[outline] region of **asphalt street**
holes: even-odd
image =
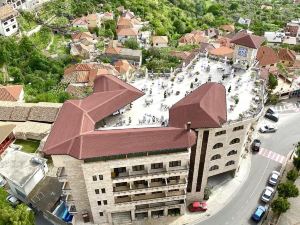
[[[210,218],[198,224],[201,225],[243,225],[256,224],[250,218],[258,204],[264,204],[260,201],[260,197],[266,185],[271,172],[275,169],[279,171],[281,167],[280,163],[269,158],[258,154],[252,154],[252,162],[249,177],[240,190],[230,201],[224,208]],[[278,129],[277,133],[265,134],[259,134],[258,137],[262,142],[262,147],[269,150],[285,156],[293,149],[293,144],[297,143],[300,139],[300,113],[294,112],[289,113],[280,114],[280,119],[278,123],[274,123],[266,119],[262,119],[259,124],[259,125],[267,123],[276,125]]]

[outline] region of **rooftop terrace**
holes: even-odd
[[[150,73],[144,77],[137,77],[129,83],[136,88],[144,92],[146,94],[122,109],[98,123],[97,130],[112,129],[133,128],[142,127],[156,127],[168,125],[169,112],[169,108],[201,85],[209,81],[214,82],[222,83],[225,87],[227,91],[227,121],[237,120],[242,118],[254,116],[260,108],[261,98],[261,92],[260,81],[256,80],[256,72],[249,70],[245,71],[243,70],[235,71],[229,63],[210,59],[204,56],[197,56],[192,63],[179,72],[170,74],[159,75]]]

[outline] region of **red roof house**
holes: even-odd
[[[23,99],[24,92],[23,91],[23,86],[21,85],[15,85],[1,86],[0,84],[0,101],[22,101]]]

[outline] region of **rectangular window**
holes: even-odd
[[[180,160],[178,161],[173,161],[169,162],[169,167],[174,167],[181,166],[181,161]]]
[[[226,134],[226,130],[221,130],[223,131],[219,131],[215,133],[215,136],[217,136],[221,135]]]
[[[101,191],[103,193],[105,193],[105,188],[102,188]]]
[[[133,171],[143,171],[145,169],[144,165],[137,165],[132,167]]]
[[[14,18],[13,18],[9,21],[14,22]]]
[[[99,189],[95,189],[95,194],[99,194]]]
[[[9,32],[11,30],[8,28],[7,27],[6,32]]]
[[[16,27],[16,25],[11,26],[15,29]]]
[[[237,126],[239,127],[235,127],[234,126],[233,131],[236,131],[244,129],[244,126]]]
[[[152,194],[159,194],[164,193],[162,191],[158,191],[156,192],[152,192]]]
[[[4,22],[4,25],[7,25],[8,23],[9,22]]]
[[[102,205],[101,204],[101,201],[97,201],[98,206]]]
[[[103,204],[106,205],[107,205],[107,200],[103,200]]]
[[[151,169],[159,169],[163,168],[163,163],[153,163],[155,164],[151,164]]]
[[[116,187],[127,186],[127,182],[122,182],[120,183],[116,183]]]
[[[172,189],[174,190],[169,190],[169,192],[175,192],[180,190],[178,189]]]
[[[95,176],[92,177],[93,181],[97,181],[97,176],[93,175]]]
[[[103,216],[103,212],[99,212],[99,215],[102,216]]]
[[[103,175],[99,175],[99,180],[103,180]]]
[[[145,195],[145,193],[141,193],[139,194],[135,194],[135,196],[141,196]]]

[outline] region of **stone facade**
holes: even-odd
[[[198,139],[196,148],[195,149],[194,164],[190,163],[191,168],[190,171],[193,170],[193,176],[189,178],[189,182],[192,184],[190,190],[188,188],[187,197],[187,201],[188,203],[204,197],[204,191],[209,177],[231,171],[236,171],[239,166],[239,161],[246,142],[251,125],[255,119],[250,119],[250,120],[228,123],[224,124],[221,128],[207,129],[201,129],[197,130]],[[205,131],[207,135],[208,133],[207,142],[205,140]],[[238,143],[234,143],[233,139]],[[232,160],[235,164],[231,164]]]
[[[160,213],[164,216],[176,209],[179,213],[183,214],[185,209],[185,201],[188,170],[190,154],[190,150],[184,150],[181,152],[137,157],[102,161],[86,162],[75,159],[69,156],[52,156],[54,166],[63,168],[64,172],[59,176],[64,183],[63,192],[65,187],[65,194],[73,197],[66,197],[73,200],[66,204],[76,206],[76,212],[75,216],[76,224],[83,223],[82,214],[88,212],[91,223],[98,224],[110,224],[117,223],[122,219],[122,215],[127,214],[129,220],[133,220],[137,217],[145,215],[151,217],[156,215],[156,213]],[[163,168],[154,169],[153,164],[162,163]],[[120,173],[116,171],[116,168],[126,168],[126,171]],[[132,167],[137,166],[143,170],[137,171]],[[172,162],[181,161],[180,166]]]
[[[257,50],[257,49],[250,48],[245,46],[243,46],[236,44],[234,50],[233,58],[234,62],[238,62],[236,61],[242,62],[246,62],[249,66],[253,64],[256,58]],[[246,49],[246,51],[245,56],[239,54],[239,49],[241,48]]]

